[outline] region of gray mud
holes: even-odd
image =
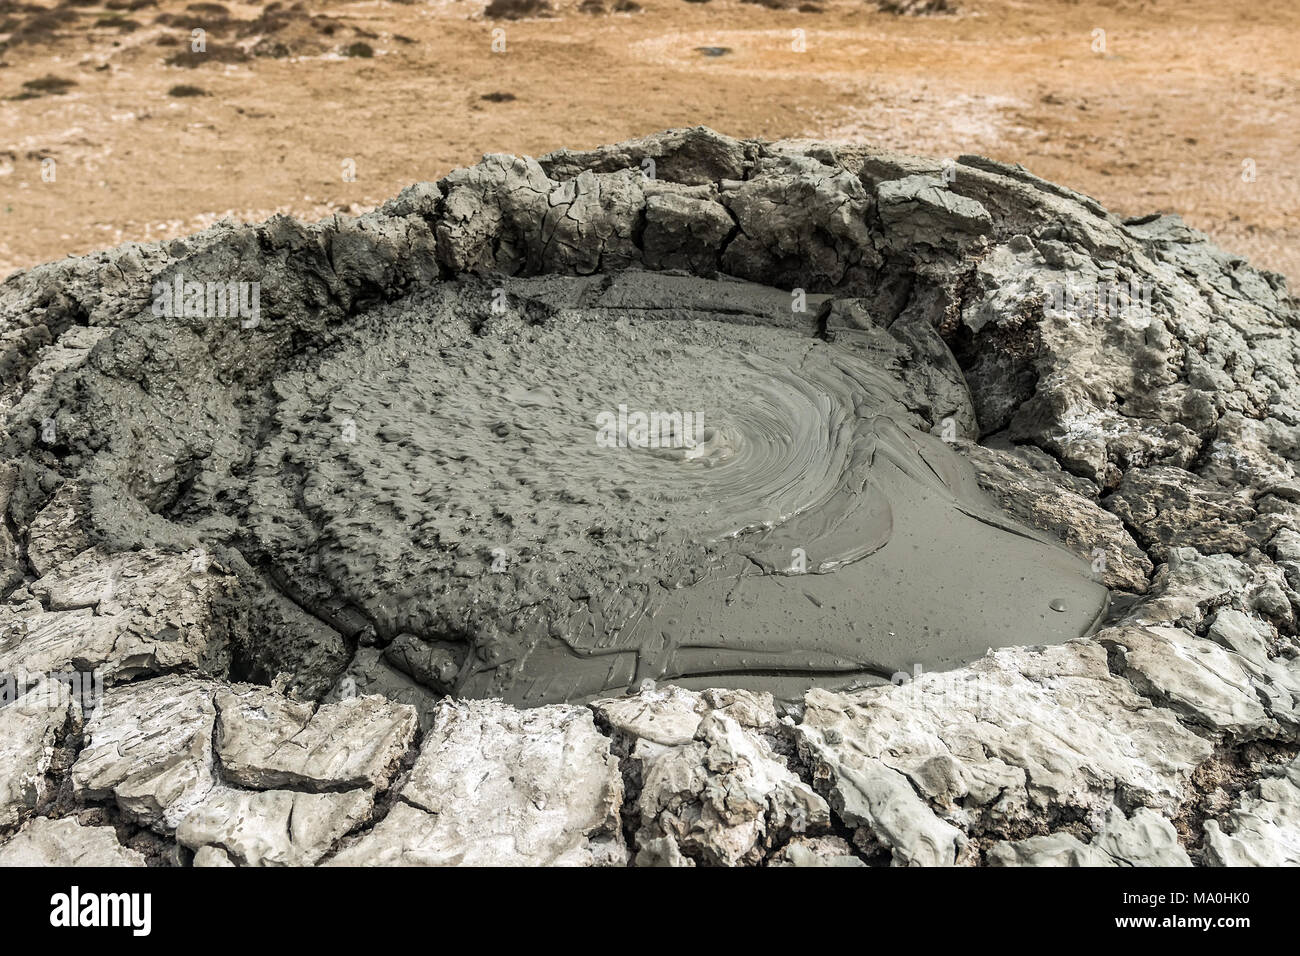
[[[399,639],[439,647],[438,690],[529,704],[589,697],[654,680],[696,678],[743,684],[749,674],[794,699],[812,684],[955,666],[1029,629],[1053,642],[1087,632],[1107,600],[1084,563],[1001,514],[978,490],[964,461],[906,410],[904,390],[850,334],[828,343],[790,307],[790,295],[750,284],[624,273],[618,277],[504,286],[510,305],[480,321],[485,289],[452,283],[367,315],[325,358],[279,377],[277,408],[245,491],[216,495],[251,500],[247,518],[258,548],[314,605],[337,600],[359,610],[382,644]],[[686,448],[602,446],[596,423],[622,406],[691,416],[704,425]]]
[[[86,464],[103,542],[114,550],[159,543],[229,551],[273,589],[349,642],[385,648],[385,659],[431,691],[532,705],[618,693],[648,680],[761,687],[793,701],[812,685],[845,686],[960,665],[1031,632],[1041,644],[1087,634],[1108,602],[1086,563],[1003,513],[979,490],[970,467],[913,409],[945,400],[874,354],[870,334],[853,328],[825,331],[826,296],[799,302],[789,292],[735,280],[627,271],[580,278],[446,282],[360,314],[320,346],[289,352],[268,367],[268,381],[204,367],[200,344],[184,334],[162,335],[156,320],[128,324],[77,383],[77,428],[99,452]],[[123,392],[119,362],[170,369],[186,380],[183,397],[150,379],[143,399]],[[167,500],[148,499],[149,474],[174,467],[185,474]],[[338,666],[339,647],[327,645],[306,671]],[[667,417],[638,432],[637,411]],[[131,495],[105,497],[116,482]]]

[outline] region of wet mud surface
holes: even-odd
[[[144,388],[154,398],[124,416],[123,365],[101,365],[78,383],[84,441],[101,447],[88,469],[139,485],[159,463],[175,462],[184,474],[171,496],[135,510],[103,497],[101,527],[118,545],[164,537],[236,554],[272,588],[354,645],[371,646],[435,694],[500,698],[524,706],[622,693],[650,679],[763,688],[795,701],[812,685],[847,687],[963,664],[1029,631],[1048,644],[1086,635],[1107,605],[1107,591],[1085,561],[1010,517],[979,489],[970,466],[913,407],[944,401],[889,369],[860,330],[825,331],[828,296],[805,298],[754,283],[629,271],[576,278],[448,282],[360,314],[321,344],[283,355],[266,382],[200,372],[201,353],[185,336],[160,338],[156,320],[128,326],[109,344],[120,362],[169,370]],[[178,421],[167,376],[188,377],[190,420]],[[328,668],[330,660],[308,659],[303,669]],[[950,416],[932,426],[956,434]]]
[[[250,545],[288,579],[307,607],[363,620],[382,646],[398,640],[431,646],[437,690],[528,704],[582,698],[664,678],[744,683],[750,673],[791,700],[818,681],[837,683],[957,665],[1030,628],[1048,641],[1086,634],[1107,600],[1086,563],[1012,520],[979,492],[968,464],[906,409],[904,388],[847,333],[828,343],[782,291],[744,283],[626,274],[501,287],[505,305],[482,285],[450,285],[366,315],[328,354],[280,377],[274,387],[279,399],[243,489],[212,488],[209,503],[246,499]],[[670,417],[673,426],[638,435],[637,413]]]

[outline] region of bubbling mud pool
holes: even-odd
[[[648,679],[694,686],[746,686],[794,699],[809,687],[876,683],[900,672],[955,667],[1001,645],[1066,641],[1088,632],[1105,609],[1108,595],[1083,561],[1005,515],[979,491],[964,459],[927,426],[900,374],[850,331],[826,336],[816,304],[792,311],[790,293],[736,282],[666,277],[630,281],[596,278],[513,281],[508,296],[480,285],[451,283],[372,311],[353,323],[328,349],[293,360],[275,379],[275,408],[259,430],[244,489],[235,497],[214,482],[194,481],[185,512],[198,517],[237,497],[247,502],[245,550],[271,569],[282,592],[361,643],[378,645],[410,675],[434,691],[531,705],[621,692]]]

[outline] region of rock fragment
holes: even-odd
[[[891,852],[896,863],[955,863],[967,832],[1001,832],[1069,810],[1099,824],[1116,794],[1172,812],[1193,769],[1210,754],[1210,745],[1109,672],[1104,647],[1090,642],[1074,642],[1057,647],[1000,650],[959,671],[922,675],[905,684],[840,695],[816,689],[807,695],[805,718],[798,728],[800,749],[814,765],[815,778],[837,812],[858,831],[862,844],[879,843]]]
[[[112,799],[131,818],[162,831],[172,830],[205,799],[216,784],[211,749],[216,715],[213,684],[174,676],[107,689],[100,708],[85,728],[86,745],[71,770],[74,791],[81,800]]]
[[[738,141],[719,134],[711,129],[697,126],[692,128],[676,129],[584,152],[562,149],[539,158],[539,163],[550,177],[557,180],[572,179],[583,171],[610,172],[625,169],[645,170],[648,179],[694,186],[711,185],[723,180],[745,180],[759,150],[757,143]]]
[[[917,794],[904,775],[876,760],[862,759],[847,749],[836,749],[844,741],[843,732],[835,727],[822,728],[818,723],[829,709],[818,691],[809,695],[809,707],[818,709],[811,723],[806,722],[799,727],[800,754],[811,764],[814,782],[825,795],[835,815],[854,831],[854,840],[862,850],[885,849],[894,865],[936,866],[955,865],[965,849],[966,838],[960,829],[939,818]]]
[[[715,713],[730,717],[742,727],[759,732],[776,732],[779,719],[772,696],[741,690],[714,689],[698,692],[670,684],[661,687],[651,686],[642,689],[636,695],[598,700],[591,705],[602,726],[606,726],[622,749],[629,751],[640,742],[667,747],[683,746],[692,742],[704,717]]]
[[[165,677],[111,688],[85,729],[86,745],[71,769],[73,792],[84,803],[111,800],[130,818],[202,854],[208,863],[220,863],[217,848],[235,865],[313,866],[331,852],[346,835],[370,822],[377,792],[388,785],[415,733],[415,709],[374,696],[318,706],[294,701],[268,689],[178,677]]]
[[[211,845],[205,845],[196,850],[192,862],[193,867],[233,868],[236,864],[232,862],[227,852],[222,848]]]
[[[830,819],[826,803],[779,760],[764,739],[727,714],[714,712],[703,716],[691,742],[676,747],[633,750],[631,758],[640,760],[642,785],[637,802],[641,823],[637,836],[638,843],[668,837],[683,855],[709,865],[757,864],[780,839],[828,826]]]
[[[990,866],[1065,866],[1080,867],[1155,866],[1191,867],[1191,860],[1178,841],[1177,831],[1169,821],[1146,808],[1139,808],[1128,818],[1116,806],[1107,814],[1103,828],[1089,844],[1064,831],[1017,841],[1000,842],[989,849],[986,857]]]
[[[232,615],[217,610],[234,581],[213,567],[196,568],[193,556],[144,551],[107,555],[92,549],[62,563],[29,586],[45,610],[31,607],[0,608],[0,672],[38,679],[40,675],[70,670],[98,670],[105,682],[170,671],[222,671],[228,651],[228,629],[239,625]]]
[[[937,246],[958,253],[963,245],[991,232],[992,221],[988,212],[979,201],[950,191],[940,179],[915,174],[900,180],[881,183],[876,186],[877,209],[891,250],[914,253],[928,246]]]
[[[1207,864],[1217,866],[1300,866],[1300,757],[1263,778],[1241,799],[1238,806],[1220,818],[1206,821],[1204,827],[1203,852]]]
[[[1216,636],[1235,643],[1240,651],[1210,639],[1200,638],[1181,628],[1130,627],[1106,629],[1096,639],[1117,652],[1119,672],[1134,684],[1138,691],[1177,710],[1195,723],[1239,739],[1279,736],[1279,720],[1291,727],[1300,726],[1300,716],[1295,703],[1300,697],[1300,667],[1294,662],[1269,657],[1263,636],[1250,627],[1250,619],[1240,612],[1224,610],[1216,617]]]
[[[15,463],[0,460],[0,598],[6,598],[24,579],[24,573],[21,567],[22,557],[22,550],[19,542],[11,531],[6,517],[9,511],[10,500],[18,482],[19,471]]]
[[[1105,506],[1138,532],[1143,545],[1154,560],[1164,562],[1171,547],[1191,547],[1204,554],[1243,554],[1252,548],[1259,548],[1276,533],[1278,517],[1258,516],[1249,501],[1180,468],[1157,466],[1149,468],[1132,468],[1126,471],[1117,489],[1105,499]]]
[[[1196,631],[1202,630],[1211,612],[1219,608],[1227,608],[1255,615],[1286,627],[1294,626],[1295,614],[1290,596],[1291,589],[1283,569],[1257,556],[1250,563],[1227,554],[1203,555],[1191,548],[1172,548],[1166,563],[1159,566],[1145,599],[1125,614],[1124,623],[1147,625],[1170,624]]]
[[[864,272],[880,258],[869,241],[865,219],[870,200],[858,179],[808,157],[771,163],[772,175],[754,177],[742,183],[724,183],[721,200],[735,218],[740,230],[726,248],[721,259],[722,270],[734,276],[779,287],[802,287],[818,293],[840,284],[865,279]]]
[[[736,225],[727,209],[709,192],[701,190],[674,189],[660,186],[657,190],[647,186],[645,210],[646,223],[643,241],[646,266],[656,269],[684,269],[696,274],[707,274],[718,269],[718,253]]]
[[[13,826],[38,806],[50,789],[45,776],[52,763],[56,744],[80,719],[67,688],[57,681],[46,681],[12,701],[0,701],[0,830]]]
[[[1113,858],[1100,849],[1084,843],[1069,833],[1059,832],[1054,834],[1037,836],[1018,841],[1010,841],[997,844],[990,848],[987,854],[987,865],[1001,867],[1023,866],[1082,867],[1108,867],[1117,865]]]
[[[393,809],[372,829],[341,850],[330,862],[336,865],[621,865],[627,860],[619,820],[624,785],[607,739],[598,733],[586,709],[556,705],[520,711],[493,701],[442,702],[435,712],[433,726]]]
[[[59,565],[69,561],[91,546],[91,540],[84,525],[86,509],[81,499],[82,492],[76,482],[65,482],[28,526],[28,538],[27,557],[36,573],[43,576],[55,570]]]
[[[1171,822],[1148,808],[1140,807],[1127,818],[1117,807],[1111,811],[1093,845],[1109,855],[1122,865],[1139,866],[1167,866],[1190,867],[1191,860],[1179,841],[1177,831]]]
[[[978,473],[981,487],[1009,512],[1030,525],[1053,533],[1069,548],[1092,563],[1097,574],[1108,587],[1138,593],[1146,592],[1154,567],[1151,558],[1139,547],[1118,517],[1105,511],[1093,500],[1073,490],[1057,465],[1055,475],[1037,469],[1019,455],[971,444],[961,448],[972,460]]]
[[[817,867],[863,867],[867,864],[854,854],[848,842],[842,838],[834,836],[822,836],[820,837],[797,837],[793,839],[773,855],[768,862],[768,866]]]
[[[212,847],[221,848],[236,864],[250,866],[309,866],[319,862],[341,838],[367,820],[373,808],[373,796],[362,790],[322,793],[273,790],[252,792],[221,787],[211,792],[179,822],[175,834],[177,842],[196,850]]]
[[[72,818],[52,819],[41,817],[31,820],[16,834],[0,846],[0,867],[142,867],[147,864],[141,854],[120,844],[111,826],[84,826]]]
[[[224,777],[239,786],[262,790],[281,788],[316,791],[362,788],[379,789],[386,785],[414,737],[417,726],[416,709],[377,696],[357,697],[320,706],[292,701],[263,688],[243,687],[217,693],[216,752]]]
[[[636,837],[639,864],[676,865],[754,865],[791,837],[824,829],[830,822],[826,803],[798,778],[778,751],[788,733],[779,722],[771,695],[739,690],[710,690],[699,693],[670,685],[644,688],[634,697],[599,700],[591,705],[602,725],[609,727],[617,749],[640,783],[635,803],[640,819]]]

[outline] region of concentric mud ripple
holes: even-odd
[[[723,313],[703,307],[634,323],[614,310],[591,307],[557,309],[540,319],[514,307],[484,311],[481,288],[449,286],[368,315],[326,356],[284,374],[275,384],[279,403],[249,486],[249,527],[286,588],[319,613],[343,617],[382,645],[398,642],[428,657],[422,675],[446,691],[532,703],[589,696],[654,679],[763,684],[793,696],[813,682],[887,678],[896,671],[956,664],[1033,626],[1037,638],[1067,639],[1088,631],[1107,600],[1083,563],[1007,520],[976,492],[961,460],[940,440],[913,427],[900,384],[849,337],[835,343],[809,333],[789,311]],[[751,303],[756,289],[733,283]]]

